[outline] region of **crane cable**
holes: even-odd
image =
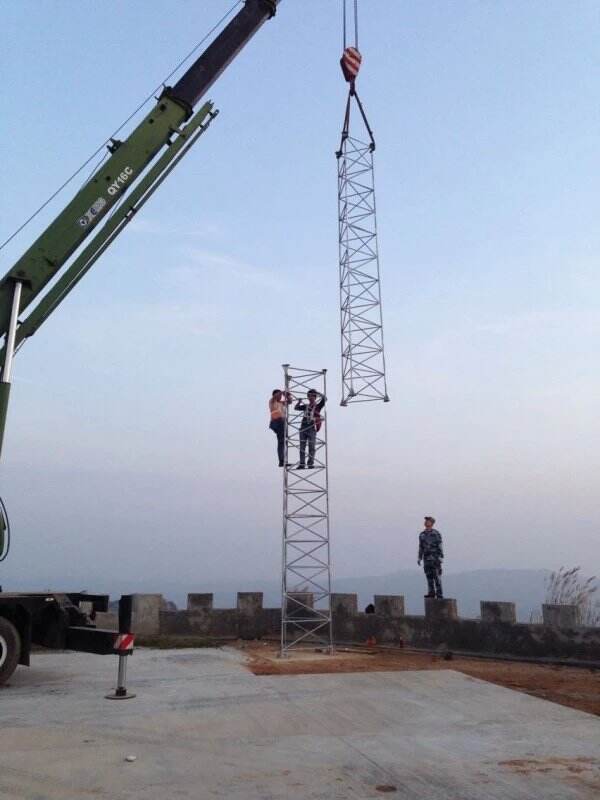
[[[114,138],[166,84],[181,67],[189,60],[204,43],[233,13],[237,7],[242,4],[243,0],[237,0],[229,10],[223,15],[194,47],[173,69],[108,138],[83,162],[79,168],[68,177],[38,209],[34,212],[4,241],[0,245],[0,251],[13,239],[45,208],[54,200],[61,191],[67,187]],[[97,170],[93,169],[92,175]]]
[[[358,0],[353,0],[354,12],[354,46],[358,51]],[[342,0],[343,14],[343,48],[345,51],[347,44],[347,23],[346,0]]]

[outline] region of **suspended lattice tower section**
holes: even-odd
[[[281,656],[305,645],[318,646],[332,652],[332,632],[330,598],[331,586],[327,449],[326,370],[307,370],[284,365],[286,415],[285,454],[283,476],[282,614],[281,637]],[[314,405],[310,405],[309,395],[314,394]]]
[[[340,147],[336,154],[338,162],[339,273],[341,318],[342,384],[341,406],[345,406],[349,403],[379,400],[390,401],[387,390],[382,318],[380,275],[377,235],[373,153],[375,149],[375,141],[362,104],[356,92],[355,81],[362,58],[357,48],[349,47],[344,50],[341,63],[345,78],[350,83]],[[354,106],[369,141],[365,141],[351,134],[351,111]]]

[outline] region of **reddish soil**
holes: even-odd
[[[551,774],[580,788],[591,789],[595,791],[597,796],[600,789],[600,759],[585,757],[566,758],[562,757],[548,757],[533,759],[516,759],[498,762],[500,766],[518,774],[527,776],[537,774]]]
[[[317,652],[305,651],[284,659],[278,659],[276,644],[257,642],[240,645],[247,654],[249,668],[255,675],[279,675],[412,670],[450,669],[544,699],[600,716],[600,670],[580,668],[464,658],[456,655],[447,661],[443,656],[407,651],[359,650],[339,648],[335,655],[331,656]]]

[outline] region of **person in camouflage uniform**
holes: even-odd
[[[438,530],[432,528],[436,520],[432,517],[426,516],[424,520],[425,528],[419,535],[418,565],[423,561],[423,566],[428,585],[428,593],[425,597],[432,598],[443,599],[443,593],[440,577],[442,573],[442,564],[443,556],[442,537]]]

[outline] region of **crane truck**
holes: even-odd
[[[0,281],[0,455],[4,438],[14,354],[23,342],[34,334],[89,270],[206,130],[218,113],[210,101],[197,105],[215,81],[264,23],[274,16],[280,0],[245,0],[245,4],[173,86],[166,86],[150,111],[126,138],[108,141],[108,158]],[[31,645],[104,654],[113,653],[118,632],[96,627],[93,621],[96,612],[108,610],[108,596],[77,593],[8,593],[0,590],[0,685],[11,676],[18,664],[29,665]],[[7,556],[10,533],[3,503],[0,507],[0,561]],[[120,609],[120,632],[128,625],[130,596],[124,596]]]

